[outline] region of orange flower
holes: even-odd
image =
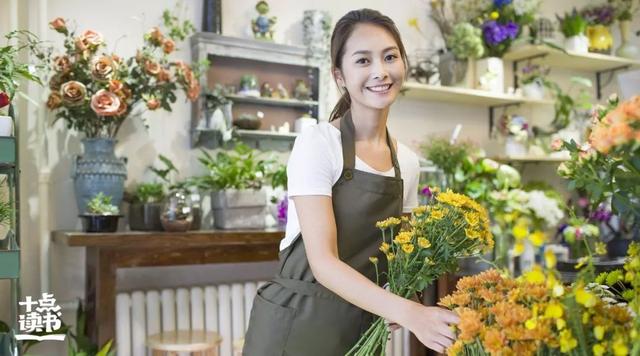
[[[51,110],[55,109],[61,106],[62,104],[62,98],[59,92],[55,91],[51,92],[48,98],[46,103],[47,107]]]
[[[156,76],[160,71],[160,66],[157,62],[151,61],[146,61],[144,66],[145,70],[148,74]]]
[[[94,60],[91,65],[91,74],[94,79],[98,81],[108,81],[114,75],[116,68],[114,63],[111,57],[105,56],[101,56]]]
[[[66,55],[62,55],[60,56],[56,56],[53,61],[53,69],[58,72],[64,74],[69,72],[71,68],[70,58]]]
[[[147,33],[146,37],[148,41],[152,44],[156,46],[161,46],[163,42],[164,38],[164,37],[159,28],[158,27],[154,27]]]
[[[86,93],[86,87],[81,82],[75,81],[70,81],[61,85],[61,89],[60,89],[63,101],[66,105],[70,106],[74,106],[81,105],[85,99]]]
[[[165,54],[169,54],[174,51],[175,47],[175,43],[174,41],[170,39],[166,39],[163,43],[163,51]]]
[[[160,102],[157,99],[153,98],[148,100],[147,100],[146,104],[149,110],[155,110],[160,106]]]
[[[500,354],[500,352],[504,350],[505,344],[505,339],[503,334],[498,330],[494,328],[490,328],[486,330],[484,335],[483,342],[485,349],[489,351],[492,355],[496,355]]]
[[[460,321],[458,325],[460,332],[459,339],[463,341],[471,341],[479,334],[483,327],[481,316],[477,311],[470,309],[462,308],[459,313]]]
[[[57,32],[65,34],[67,33],[66,23],[64,19],[60,17],[57,17],[49,23],[50,28],[56,31]]]

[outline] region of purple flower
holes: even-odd
[[[277,205],[278,215],[277,213],[277,218],[279,223],[285,225],[287,222],[288,201],[288,197],[286,195]]]
[[[505,24],[501,24],[493,20],[489,20],[484,23],[482,27],[483,36],[486,43],[490,46],[496,46],[509,39],[513,40],[516,38],[519,30],[519,26],[515,23],[511,21]]]
[[[603,222],[609,222],[613,215],[612,212],[605,208],[601,206],[602,207],[599,207],[594,211],[590,213],[589,217],[592,221]]]
[[[425,186],[420,192],[421,195],[425,196],[430,199],[433,195],[433,193],[429,187],[430,186]]]
[[[504,6],[508,5],[513,1],[511,0],[494,0],[493,2],[495,7],[500,8],[504,7]]]

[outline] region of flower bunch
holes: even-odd
[[[624,102],[620,103],[617,96],[611,96],[606,106],[598,106],[593,111],[592,126],[588,144],[579,145],[574,142],[563,142],[561,148],[567,149],[571,155],[571,160],[563,164],[558,168],[558,172],[561,176],[570,180],[570,188],[584,189],[588,192],[591,204],[595,207],[604,202],[610,202],[613,212],[624,217],[632,217],[629,222],[640,217],[640,208],[637,201],[640,196],[640,163],[637,158],[640,153],[640,96],[636,96]]]
[[[593,5],[585,7],[581,12],[582,15],[590,25],[600,25],[609,26],[613,23],[615,14],[615,9],[609,4],[602,4],[598,5]]]
[[[498,126],[499,131],[502,135],[506,136],[510,136],[514,137],[516,141],[526,143],[529,138],[533,136],[533,132],[528,122],[524,116],[516,115],[505,115],[507,114],[501,116]]]
[[[181,22],[167,10],[163,14],[164,24],[170,32],[166,35],[156,26],[144,35],[144,44],[137,52],[135,56],[126,60],[113,53],[107,53],[105,41],[101,34],[90,29],[79,33],[69,29],[65,20],[61,18],[57,18],[50,22],[50,28],[64,36],[64,53],[52,58],[50,63],[51,73],[49,84],[51,91],[47,101],[47,107],[55,112],[56,120],[63,119],[69,127],[84,133],[88,137],[115,137],[124,120],[131,114],[135,105],[140,103],[149,110],[161,108],[170,111],[171,105],[177,100],[175,93],[178,88],[182,89],[189,100],[196,100],[200,93],[199,77],[199,68],[194,68],[181,61],[170,61],[168,56],[176,50],[176,41],[185,39],[194,29],[189,21]]]
[[[551,69],[547,66],[535,64],[530,64],[525,66],[521,70],[521,78],[520,80],[522,85],[533,83],[537,83],[543,85]]]
[[[598,226],[589,223],[583,218],[572,218],[567,225],[560,230],[565,242],[569,244],[572,258],[579,258],[587,255],[590,252],[587,250],[596,251],[596,245],[600,232]]]
[[[448,349],[448,355],[557,355],[561,354],[628,355],[632,317],[625,307],[608,303],[579,281],[568,287],[563,286],[553,269],[556,257],[550,252],[544,256],[551,269],[544,271],[539,265],[516,280],[506,276],[493,269],[478,275],[461,279],[454,293],[442,299],[440,304],[458,312],[461,320],[457,326],[459,339]]]
[[[429,204],[417,207],[413,211],[411,219],[405,217],[401,219],[393,217],[377,223],[382,232],[383,241],[380,248],[386,257],[388,270],[377,274],[379,279],[382,274],[386,277],[390,292],[409,299],[440,276],[455,269],[459,257],[480,253],[493,247],[493,239],[489,227],[489,218],[486,210],[470,197],[448,191],[436,194]],[[346,355],[371,355],[384,353],[389,331],[382,318],[378,318]],[[370,261],[378,268],[379,261],[374,256]],[[404,222],[405,226],[397,230],[397,226]]]

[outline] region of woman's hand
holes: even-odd
[[[450,326],[459,322],[459,318],[456,313],[446,309],[438,307],[427,307],[420,304],[416,303],[414,312],[410,316],[408,321],[405,325],[425,346],[437,352],[442,353],[455,341],[455,335]]]

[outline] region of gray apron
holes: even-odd
[[[255,298],[246,335],[243,356],[321,356],[344,355],[356,342],[373,321],[373,315],[349,303],[317,282],[309,265],[302,236],[298,235],[292,243],[279,254],[280,265],[277,277],[260,288]],[[374,224],[391,216],[399,217],[402,211],[403,195],[403,184],[395,151],[387,131],[387,143],[390,148],[395,177],[391,177],[355,170],[355,127],[348,111],[341,121],[340,126],[344,166],[341,176],[332,188],[332,198],[337,230],[337,239],[339,258],[372,281],[376,280],[375,268],[368,258],[378,256],[380,272],[387,270],[386,257],[379,251],[381,232]]]

